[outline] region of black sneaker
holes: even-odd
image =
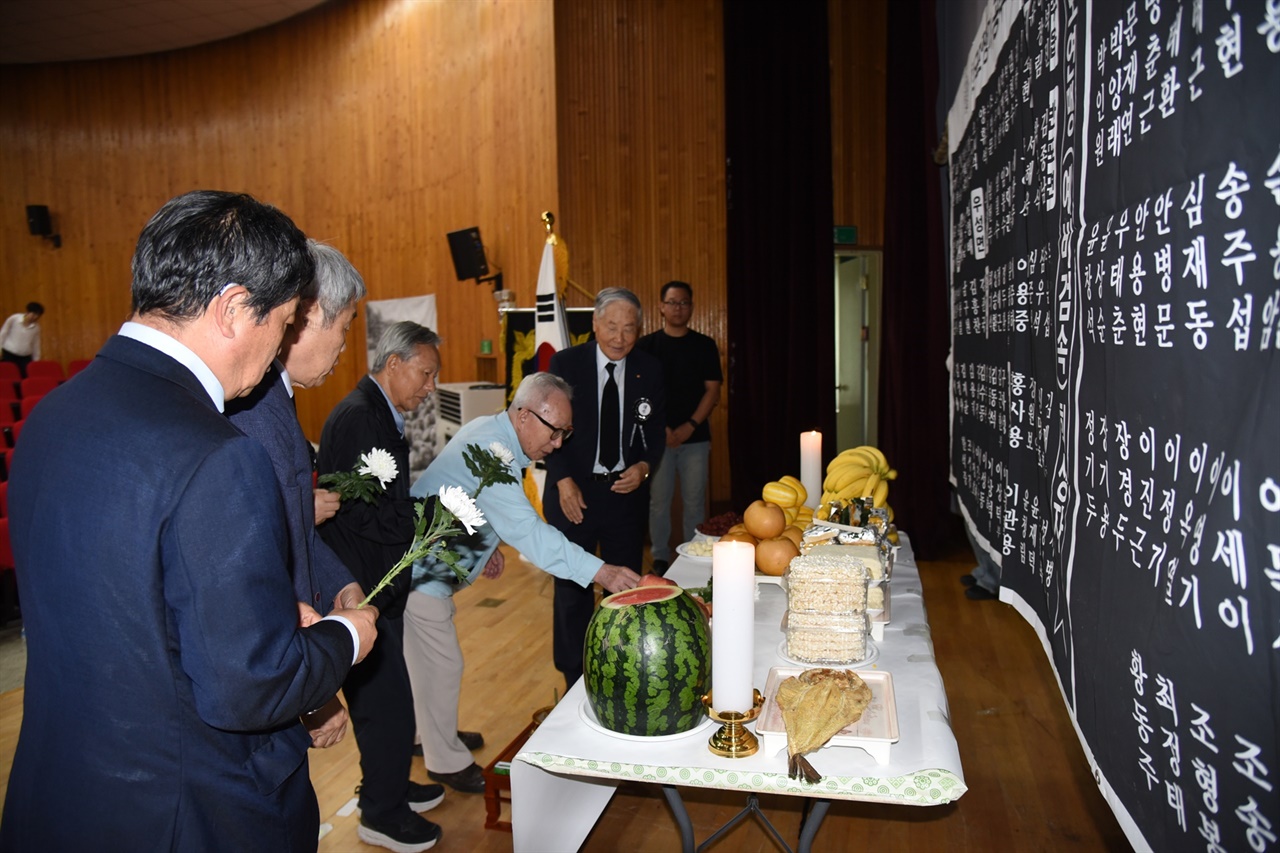
[[[455,773],[439,773],[428,770],[428,776],[434,780],[450,786],[457,791],[465,793],[485,793],[485,783],[482,770],[477,763],[473,763],[468,767]]]
[[[358,838],[366,844],[383,847],[399,853],[420,853],[433,847],[443,835],[439,826],[411,812],[390,815],[376,820],[362,814],[357,831]]]
[[[436,807],[443,801],[445,793],[444,788],[438,784],[423,784],[410,781],[407,794],[407,802],[411,810],[417,813],[426,812]]]
[[[470,751],[475,751],[484,747],[484,740],[482,734],[478,732],[458,731],[457,736],[463,745]]]

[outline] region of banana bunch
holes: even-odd
[[[823,492],[819,505],[826,506],[829,502],[861,498],[872,498],[874,508],[886,507],[889,480],[896,479],[898,472],[889,466],[883,452],[874,446],[863,445],[858,447],[845,450],[835,457],[827,467],[827,474],[823,484]]]
[[[806,527],[812,521],[813,509],[805,505],[808,497],[807,490],[798,478],[791,475],[785,475],[777,480],[766,483],[762,490],[762,498],[765,502],[774,504],[782,508],[788,524]]]

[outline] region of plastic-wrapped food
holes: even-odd
[[[818,545],[806,552],[806,556],[830,558],[835,561],[864,565],[870,581],[882,581],[885,577],[885,555],[877,545]]]
[[[832,613],[864,612],[867,608],[868,571],[863,563],[837,556],[817,555],[803,555],[792,559],[783,577],[783,584],[787,591],[789,608],[795,610]]]
[[[813,523],[804,532],[800,548],[802,555],[817,554],[841,554],[856,558],[866,565],[872,581],[888,580],[892,573],[894,551],[889,543],[877,530],[870,528],[849,528],[828,523]]]
[[[866,613],[852,613],[836,614],[789,610],[784,616],[783,623],[788,657],[805,663],[846,664],[859,662],[866,658],[868,650],[867,638],[868,626]]]

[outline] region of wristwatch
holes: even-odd
[[[696,422],[693,418],[687,420],[688,424],[696,430],[700,425],[700,424]]]

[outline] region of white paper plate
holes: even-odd
[[[614,731],[606,728],[599,722],[592,708],[588,697],[583,697],[579,707],[579,716],[588,727],[607,736],[623,740],[648,743],[657,743],[678,740],[690,737],[714,725],[714,721],[706,717],[695,727],[687,731],[670,735],[652,736],[633,735]]]
[[[862,661],[851,663],[834,663],[808,662],[789,657],[787,653],[787,641],[785,635],[778,645],[777,652],[779,658],[793,665],[805,668],[826,668],[860,669],[875,662],[880,654],[878,646],[870,636],[866,637],[867,655]]]
[[[676,548],[676,552],[681,556],[696,563],[705,564],[709,564],[713,561],[710,555],[702,555],[691,553],[688,547],[691,543],[681,543]]]

